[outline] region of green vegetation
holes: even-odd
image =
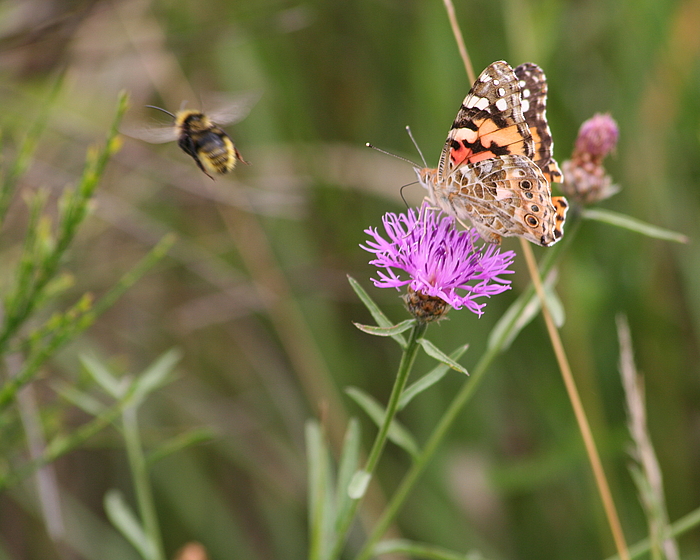
[[[386,211],[404,211],[401,191],[412,206],[424,196],[411,165],[364,148],[366,142],[419,161],[405,129],[408,124],[431,166],[436,164],[445,136],[469,85],[442,2],[312,1],[296,3],[267,1],[137,2],[121,2],[47,3],[45,21],[0,3],[6,22],[0,34],[2,169],[0,185],[0,560],[78,558],[106,560],[174,558],[189,541],[203,542],[211,559],[323,558],[355,507],[342,488],[359,497],[367,481],[354,470],[366,463],[412,327],[402,303],[396,291],[374,289],[369,254],[357,247]],[[675,523],[682,558],[699,556],[700,459],[699,447],[700,211],[700,11],[695,2],[549,2],[459,2],[457,16],[476,72],[495,60],[538,62],[549,78],[548,115],[559,163],[568,158],[580,124],[596,112],[610,112],[620,125],[619,147],[605,165],[621,192],[568,218],[564,240],[550,249],[532,248],[545,275],[549,306],[558,305],[561,334],[630,548]],[[460,310],[427,330],[381,454],[342,557],[355,559],[409,472],[417,477],[375,551],[424,558],[603,559],[616,550],[517,239],[506,239],[502,249],[516,251],[512,290],[490,299],[483,318]],[[115,132],[166,121],[143,105],[209,108],[209,93],[262,92],[247,119],[225,128],[250,164],[212,182],[174,143],[154,146]],[[619,372],[618,314],[627,315],[636,367],[644,376],[648,431],[663,476],[666,512],[645,480],[649,465],[632,457],[626,398]],[[470,378],[434,360],[457,360]],[[451,425],[434,438],[447,413]],[[436,442],[427,461],[421,453]]]

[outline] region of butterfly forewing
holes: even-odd
[[[498,61],[488,66],[481,74],[464,100],[454,121],[443,150],[438,168],[439,177],[446,177],[456,168],[465,163],[472,163],[489,158],[511,154],[519,154],[531,158],[534,154],[531,135],[522,113],[520,91],[517,78],[512,69],[506,62]]]

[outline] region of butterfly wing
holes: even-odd
[[[518,80],[511,67],[505,61],[497,61],[488,66],[480,75],[465,98],[449,133],[438,165],[438,178],[446,178],[457,168],[465,163],[473,163],[491,158],[515,153],[532,159],[535,153],[531,134],[522,112],[521,103],[521,95]]]
[[[531,158],[540,168],[547,179],[551,182],[562,182],[562,173],[553,157],[553,141],[546,117],[547,84],[545,74],[539,66],[533,63],[525,63],[515,68],[514,72],[518,80],[521,93],[521,104],[524,117],[533,139],[535,155]]]
[[[538,166],[529,158],[517,154],[492,158],[464,165],[457,169],[448,179],[435,186],[434,201],[445,211],[461,220],[469,219],[485,240],[498,242],[502,236],[518,236],[542,246],[550,246],[562,237],[564,220],[568,205],[563,197],[551,197],[549,183]]]

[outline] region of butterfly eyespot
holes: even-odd
[[[530,199],[532,199],[534,196],[532,192],[527,192],[527,190],[524,194],[525,198]]]
[[[535,226],[536,228],[539,224],[539,219],[533,215],[529,214],[525,217],[525,222],[526,220],[527,224],[534,228]]]
[[[532,183],[528,180],[527,179],[520,182],[520,187],[524,190],[530,190],[532,187]]]
[[[536,213],[540,211],[540,207],[534,204],[532,205],[531,206],[531,210]]]

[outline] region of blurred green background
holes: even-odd
[[[417,161],[418,157],[404,129],[409,124],[430,165],[435,164],[452,120],[469,86],[442,3],[437,0],[190,0],[174,2],[141,0],[0,1],[0,120],[7,153],[11,153],[38,112],[59,72],[66,73],[36,157],[21,187],[29,192],[47,186],[55,196],[80,173],[86,147],[105,135],[121,89],[131,92],[133,122],[153,122],[162,116],[142,108],[150,102],[176,111],[185,99],[195,108],[208,92],[262,92],[247,119],[227,129],[250,166],[240,165],[232,175],[211,182],[175,144],[154,146],[126,137],[99,190],[94,214],[83,229],[66,265],[77,281],[66,302],[89,290],[100,295],[167,232],[176,231],[180,240],[164,262],[47,367],[37,393],[51,426],[77,427],[87,418],[56,396],[51,381],[86,384],[77,359],[80,352],[98,356],[119,371],[138,372],[173,345],[184,351],[178,380],[150,399],[140,416],[146,446],[200,425],[212,429],[214,440],[170,456],[154,466],[152,479],[168,555],[192,539],[205,543],[211,558],[303,558],[306,554],[306,472],[303,430],[306,419],[320,417],[335,448],[349,416],[360,416],[368,445],[375,428],[341,390],[352,383],[386,402],[400,353],[394,342],[361,334],[350,322],[372,322],[348,286],[346,275],[355,276],[396,322],[407,318],[395,291],[373,289],[363,228],[380,225],[382,213],[403,210],[399,187],[416,180],[410,165],[364,148],[367,141]],[[629,316],[638,367],[645,375],[650,430],[664,475],[670,519],[677,519],[700,505],[700,252],[697,246],[700,206],[700,1],[631,0],[463,2],[456,0],[457,13],[476,72],[498,59],[541,64],[549,79],[549,118],[559,162],[568,157],[580,123],[597,112],[610,112],[620,125],[620,144],[606,167],[623,190],[600,205],[685,234],[692,240],[682,247],[593,222],[584,222],[560,266],[558,291],[568,315],[562,333],[630,544],[648,534],[629,472],[623,395],[618,373],[617,312]],[[463,551],[478,549],[489,559],[603,558],[615,551],[542,320],[538,317],[494,365],[400,515],[392,533]],[[137,555],[106,521],[101,500],[109,487],[132,493],[122,440],[116,431],[107,430],[55,464],[66,525],[65,546],[55,546],[46,535],[28,484],[0,495],[0,559],[131,559]],[[523,258],[517,258],[513,290],[490,301],[481,319],[463,310],[427,333],[446,352],[467,341],[471,347],[461,362],[471,368],[482,354],[490,328],[529,281]],[[399,417],[423,442],[463,379],[455,372],[410,405]],[[1,279],[11,277],[27,209],[19,195],[0,238]],[[384,496],[391,494],[410,462],[404,452],[389,444],[377,474]],[[700,530],[679,539],[684,558],[700,558]],[[363,521],[371,525],[385,498],[379,496],[363,507]],[[419,203],[424,191],[416,184],[403,190],[410,203]],[[420,358],[417,372],[431,368],[431,360]],[[520,250],[511,238],[503,247]]]

